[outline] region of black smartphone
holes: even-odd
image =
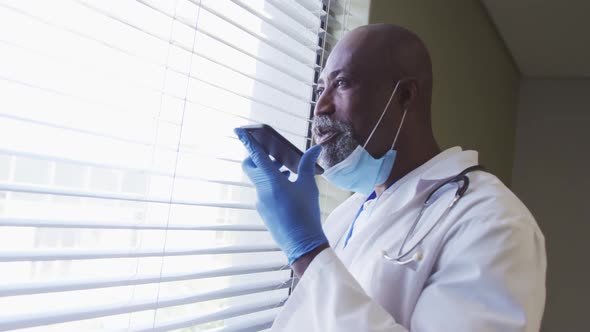
[[[248,132],[258,143],[264,150],[264,151],[286,167],[293,173],[297,173],[300,160],[303,154],[299,149],[280,134],[275,129],[268,125],[264,124],[256,124],[254,125],[248,125],[239,127]],[[320,166],[316,164],[315,173],[317,175],[321,174],[325,171]]]

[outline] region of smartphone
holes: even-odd
[[[269,125],[263,124],[256,124],[254,125],[248,125],[239,127],[248,132],[258,143],[264,150],[264,151],[286,167],[293,173],[297,173],[300,160],[303,154],[299,149]],[[324,171],[320,166],[316,164],[315,171],[316,175],[322,174]]]

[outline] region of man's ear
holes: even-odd
[[[403,109],[410,109],[411,104],[417,99],[419,91],[417,79],[409,78],[400,82],[398,98],[397,98],[399,103]]]

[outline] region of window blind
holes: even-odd
[[[303,151],[311,144],[309,129],[315,99],[313,91],[320,70],[339,31],[346,31],[347,1],[329,0],[0,0],[0,271],[0,330],[47,331],[202,331],[256,331],[269,328],[292,287],[292,275],[285,258],[273,242],[254,208],[255,190],[240,170],[245,151],[231,130],[239,125],[267,122]],[[323,218],[345,196],[319,179]]]

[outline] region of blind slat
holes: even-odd
[[[177,152],[191,154],[221,160],[229,160],[235,162],[241,163],[241,160],[230,158],[220,155],[211,155],[201,150],[192,148],[190,146],[181,143],[178,147],[174,146],[157,145],[154,141],[147,141],[134,139],[106,133],[99,131],[89,130],[71,126],[48,122],[11,114],[0,113],[0,118],[3,118],[24,123],[46,127],[95,137],[107,140],[111,140],[119,142],[129,143],[171,152]],[[228,138],[236,140],[237,144],[237,136],[233,135],[229,136],[221,135],[218,137],[209,137],[214,139],[219,138]],[[296,137],[303,138],[305,137],[286,131],[290,134]]]
[[[105,139],[151,147],[155,143],[146,141],[136,140],[97,131],[87,130],[75,127],[67,126],[59,124],[52,123],[24,117],[17,115],[0,113],[0,118],[3,118],[26,123],[36,125],[57,129],[65,131],[70,131],[78,133],[97,137]],[[173,147],[165,147],[159,147],[169,151],[174,151],[177,150]]]
[[[127,330],[125,331],[144,332],[163,332],[201,324],[205,324],[211,322],[228,319],[266,310],[282,307],[286,300],[286,299],[279,301],[263,301],[255,303],[228,307],[212,313],[198,314],[195,316],[157,324],[154,326],[144,326]]]
[[[337,14],[341,14],[345,12],[345,10],[346,10],[344,1],[347,1],[345,0],[322,0],[323,3],[327,6],[329,6],[329,10],[332,11]]]
[[[193,81],[197,81],[210,87],[238,97],[261,105],[273,110],[295,118],[297,118],[303,121],[308,121],[307,117],[293,112],[289,110],[257,97],[248,95],[223,86],[220,84],[214,83],[192,74],[176,70],[173,68],[169,68],[169,71],[174,72]],[[56,90],[45,86],[41,86],[34,84],[19,81],[19,80],[12,77],[8,77],[4,75],[0,75],[0,79],[3,80],[21,84],[36,85],[41,89],[47,91],[56,91]],[[164,94],[177,99],[184,100],[184,99],[164,91],[160,90],[150,89],[150,93]],[[297,97],[300,101],[306,104],[310,104],[311,100]],[[90,99],[92,102],[104,105],[104,101]],[[69,95],[69,92],[61,91],[57,90],[61,94]],[[192,98],[188,98],[188,102],[199,102]],[[88,99],[87,97],[77,96],[77,98]],[[265,81],[265,85],[270,86],[272,85]],[[295,135],[303,137],[302,135],[293,133]],[[107,105],[108,107],[112,107],[112,105]],[[282,88],[277,90],[282,91]]]
[[[313,50],[313,51],[317,51],[319,47],[317,44],[317,31],[314,31],[315,37],[316,40],[310,40],[302,36],[300,31],[293,30],[287,26],[281,24],[281,22],[277,20],[273,20],[273,18],[268,16],[263,13],[258,12],[253,5],[252,1],[236,0],[230,0],[245,10],[257,16],[262,20],[266,22],[280,31],[297,41],[304,46]],[[272,2],[268,2],[267,5],[272,6],[273,4]]]
[[[182,1],[186,1],[190,2],[212,14],[244,32],[245,33],[257,39],[275,49],[281,53],[292,58],[303,65],[315,69],[316,65],[308,60],[293,54],[280,45],[263,36],[256,34],[237,22],[230,19],[223,13],[214,9],[205,2],[198,0],[179,0]],[[152,0],[135,0],[155,10],[188,26],[197,31],[204,32],[203,29],[198,26],[193,24],[182,17],[177,17],[172,14],[168,13],[160,7],[157,6],[157,3]],[[298,74],[293,74],[295,78]]]
[[[294,54],[283,46],[269,39],[264,36],[258,34],[251,31],[243,25],[238,22],[234,21],[229,18],[222,12],[216,10],[210,6],[209,6],[207,1],[197,0],[185,0],[200,6],[209,12],[233,25],[248,34],[256,38],[274,48],[278,51],[295,59],[302,64],[312,68],[316,66],[314,62],[310,61],[310,60],[299,55]]]
[[[238,296],[265,292],[287,288],[290,284],[290,280],[285,282],[264,282],[248,285],[231,286],[223,289],[206,292],[202,292],[181,296],[162,298],[154,300],[140,301],[136,303],[122,303],[96,307],[83,308],[36,314],[31,314],[13,317],[0,317],[0,330],[7,330],[29,328],[46,325],[62,323],[80,320],[141,311],[158,309],[168,307]]]
[[[270,328],[273,324],[275,316],[275,314],[271,313],[255,319],[251,319],[245,322],[239,324],[235,324],[224,326],[207,332],[256,332]]]
[[[4,81],[8,83],[18,85],[25,88],[38,90],[42,92],[60,96],[67,98],[80,100],[86,103],[125,113],[129,115],[135,115],[125,108],[120,108],[113,105],[106,105],[100,101],[87,99],[87,98],[74,95],[48,87],[44,87],[0,75],[0,81]],[[155,91],[180,101],[186,101],[187,103],[200,107],[195,111],[203,112],[208,111],[212,111],[224,114],[234,118],[244,120],[251,124],[261,124],[265,122],[250,117],[234,113],[207,105],[191,100],[186,100],[182,98],[163,91]],[[143,114],[138,116],[137,118],[155,121],[172,125],[180,126],[180,124],[158,116],[147,117]],[[281,132],[287,133],[293,136],[308,139],[310,139],[300,134],[287,129],[280,125],[273,124],[274,128]],[[9,115],[15,119],[19,119],[24,118],[13,115]],[[308,122],[309,120],[305,118],[302,121]],[[144,141],[139,144],[146,144]],[[151,145],[153,143],[146,143]],[[311,103],[316,103],[312,101]]]
[[[39,261],[72,260],[105,259],[128,258],[155,257],[187,256],[196,255],[213,255],[243,253],[271,252],[280,250],[276,245],[229,245],[225,246],[198,249],[172,250],[155,249],[103,250],[86,251],[82,250],[57,250],[51,249],[27,251],[6,251],[0,252],[0,262]]]
[[[246,266],[235,266],[188,273],[163,274],[126,276],[113,278],[78,280],[70,280],[47,282],[34,282],[0,285],[0,297],[7,296],[27,295],[69,291],[86,290],[100,288],[116,287],[157,283],[200,279],[268,272],[287,270],[290,266],[283,264],[254,264]]]
[[[285,89],[279,87],[271,82],[265,81],[243,72],[235,68],[222,63],[213,58],[208,56],[202,52],[200,52],[198,48],[194,49],[176,41],[170,40],[166,37],[151,33],[125,20],[97,7],[81,1],[76,1],[81,4],[106,16],[112,19],[125,24],[133,28],[143,32],[163,42],[169,42],[187,52],[205,59],[211,62],[221,66],[234,72],[266,85],[285,94],[306,102],[310,102],[307,98],[296,95]],[[194,76],[188,75],[195,79],[201,79],[197,76]],[[201,4],[202,8],[208,9],[209,8]]]
[[[337,38],[332,34],[328,32],[322,32],[321,31],[320,36],[326,38],[326,42],[332,47],[337,43]]]
[[[215,65],[258,83],[262,84],[267,87],[301,102],[308,103],[312,102],[308,96],[302,96],[265,79],[257,77],[228,65],[199,51],[191,49],[174,41],[170,41],[170,43],[186,52],[203,59]],[[91,69],[90,65],[85,66],[80,64],[73,63],[70,59],[57,59],[39,51],[31,50],[23,46],[4,40],[0,39],[0,43],[20,50],[26,52],[31,53],[49,60],[55,64],[65,67],[77,67],[81,70],[87,70]],[[145,90],[150,93],[157,93],[164,94],[177,99],[183,99],[169,91],[151,87],[139,82],[131,81],[117,77],[112,77],[109,81],[119,84],[125,83],[126,87]],[[172,67],[166,69],[172,71],[180,75],[195,79],[202,81],[207,81],[198,74],[187,73]],[[103,77],[103,80],[109,80],[104,78],[106,74],[102,73],[94,73],[94,75]],[[227,88],[223,88],[227,91],[234,91]],[[164,65],[159,67],[165,69]],[[167,42],[163,38],[162,41]]]
[[[300,4],[296,1],[288,0],[274,0],[269,2],[276,8],[300,23],[301,24],[309,29],[319,32],[323,30],[320,25],[321,19],[321,12],[311,12],[305,7]]]
[[[136,0],[140,3],[162,14],[174,19],[183,24],[190,27],[203,34],[225,45],[250,57],[278,71],[286,74],[296,79],[305,84],[312,85],[310,81],[297,73],[293,72],[288,68],[280,65],[280,64],[273,63],[254,54],[238,46],[228,42],[209,32],[203,30],[180,17],[176,17],[173,15],[167,13],[160,8],[150,2],[143,0]],[[312,67],[317,69],[317,66]]]
[[[241,163],[241,160],[223,156],[221,155],[212,155],[204,151],[192,148],[182,144],[177,147],[171,146],[157,145],[153,142],[131,139],[101,132],[82,129],[75,127],[67,126],[23,117],[10,114],[6,114],[0,113],[0,118],[3,118],[28,124],[36,125],[64,131],[73,132],[80,134],[87,135],[111,141],[127,143],[169,152],[193,155],[206,158],[237,163]],[[233,136],[221,136],[223,137],[237,140],[237,137]]]
[[[325,11],[323,8],[323,1],[322,2],[313,0],[295,0],[293,1],[297,3],[311,13],[315,15],[321,15],[325,13]],[[290,1],[288,0],[278,0],[281,1]]]
[[[97,42],[103,45],[133,57],[138,58],[177,73],[181,75],[187,75],[187,73],[178,70],[172,67],[168,67],[164,64],[157,63],[126,50],[124,50],[119,47],[104,41],[92,37],[85,34],[66,27],[61,27],[52,23],[13,7],[1,3],[0,6],[36,20],[44,24],[54,27],[62,28],[63,30],[93,41]],[[305,102],[310,102],[310,100],[301,96],[296,95],[282,88],[278,88],[275,84],[256,78],[233,67],[221,63],[197,50],[193,50],[177,42],[169,40],[165,37],[149,34],[151,36],[165,42],[181,48],[185,51],[214,62],[228,69],[257,81],[268,86]],[[299,74],[291,72],[286,69],[277,67],[260,58],[253,55],[243,50],[231,45],[216,37],[210,35],[208,36],[229,46],[274,68],[296,79],[301,82],[311,85],[308,79],[302,78]],[[113,20],[137,29],[140,31],[145,32],[138,27],[123,20],[118,18],[109,16]],[[172,18],[187,25],[194,29],[195,27],[180,18],[169,16]],[[145,2],[140,2],[144,4],[159,11],[160,10]],[[198,77],[189,75],[192,79],[198,79]],[[205,33],[205,32],[198,30],[200,32]],[[161,13],[166,15],[163,11]],[[222,87],[222,89],[229,90]]]
[[[210,86],[224,91],[245,99],[261,104],[281,113],[300,119],[307,120],[306,116],[295,114],[288,110],[273,104],[260,99],[237,92],[233,91],[222,86],[223,85],[213,83],[199,78],[194,76],[190,76],[190,78],[198,81]],[[308,103],[310,102],[305,101]]]
[[[146,168],[135,168],[122,165],[99,163],[56,156],[25,152],[5,149],[0,149],[0,155],[21,157],[30,159],[47,161],[48,162],[56,162],[84,167],[90,167],[108,170],[124,171],[153,176],[157,176],[169,178],[173,178],[179,180],[200,181],[224,185],[249,188],[253,188],[252,183],[244,182],[231,181],[179,174],[175,174],[171,172],[154,171]]]
[[[195,206],[213,207],[248,210],[255,210],[254,206],[250,204],[246,204],[230,202],[214,202],[198,201],[180,200],[161,198],[147,198],[142,195],[101,193],[84,191],[80,191],[64,189],[58,189],[51,187],[40,186],[24,184],[17,184],[0,182],[0,191],[17,192],[31,194],[41,194],[62,196],[112,200],[149,203],[172,204]]]
[[[222,231],[245,232],[256,232],[267,231],[266,227],[262,225],[248,224],[198,224],[194,225],[172,224],[143,224],[120,222],[88,221],[64,220],[51,220],[24,218],[12,218],[0,217],[0,227],[29,227],[52,228],[85,229],[114,229],[137,230],[173,230],[196,231]]]

